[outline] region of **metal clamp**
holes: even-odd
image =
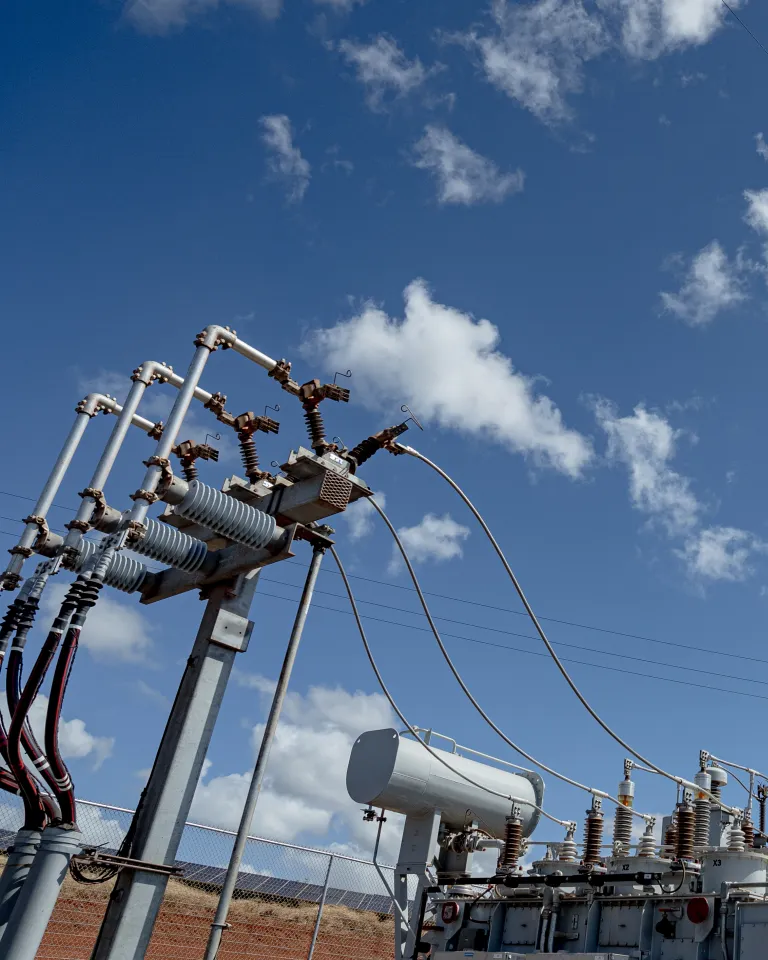
[[[126,869],[160,874],[168,876],[183,876],[183,868],[172,865],[158,864],[133,858],[103,853],[96,848],[85,848],[82,853],[76,859],[88,866],[106,865],[115,866],[122,870]]]

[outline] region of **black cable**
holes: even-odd
[[[623,659],[722,678],[768,686],[768,681],[755,678],[738,676],[661,661],[650,660],[644,657],[639,657],[566,642],[553,640],[553,645],[564,647],[616,658]],[[539,640],[535,636],[515,632],[480,624],[462,621],[433,614],[433,619],[445,622],[509,636],[532,640]],[[358,600],[358,604],[366,604],[420,617],[421,611],[413,611],[374,601]],[[262,576],[259,583],[267,582],[292,588],[301,589],[298,585]],[[315,593],[343,600],[345,596],[316,588]]]
[[[749,27],[745,22],[733,9],[726,0],[721,0],[723,5],[731,15],[741,26],[760,48],[764,53],[768,55],[768,49]]]
[[[767,696],[740,691],[666,677],[600,664],[591,663],[573,658],[563,657],[562,661],[597,669],[605,670],[622,674],[718,692],[722,692],[748,698],[766,700]],[[491,647],[514,653],[547,658],[548,654],[449,633],[442,632],[442,636]],[[421,632],[431,633],[430,629],[405,623],[365,615],[366,620],[404,628]],[[313,602],[313,608],[344,615],[352,615],[348,612]],[[260,591],[258,596],[276,599],[295,604],[299,602],[294,598],[288,598]]]

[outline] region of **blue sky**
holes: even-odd
[[[548,621],[553,640],[592,649],[560,648],[577,680],[606,718],[658,763],[692,777],[700,747],[760,767],[768,669],[762,637],[768,585],[763,399],[768,215],[768,122],[762,97],[768,59],[718,0],[539,0],[481,5],[338,0],[148,0],[134,5],[93,0],[76,6],[9,4],[3,13],[0,208],[7,409],[0,529],[13,532],[36,495],[85,389],[125,392],[129,372],[144,359],[165,360],[183,373],[198,329],[223,322],[273,357],[289,357],[300,380],[351,368],[352,402],[326,413],[332,429],[349,444],[400,418],[399,404],[408,402],[427,427],[407,437],[462,482],[497,532],[538,611],[550,617],[680,644],[673,647]],[[467,512],[442,482],[416,461],[381,454],[363,470],[416,555],[423,581],[448,633],[528,650],[522,654],[446,636],[469,683],[510,735],[550,764],[611,790],[622,773],[622,754],[583,712],[538,647],[522,617],[485,606],[520,610],[507,580]],[[86,638],[67,697],[72,769],[81,796],[129,806],[136,802],[196,627],[201,604],[190,596],[150,608],[113,593]],[[369,836],[342,793],[346,752],[356,731],[388,721],[334,575],[325,573],[296,668],[292,699],[257,832],[364,849]],[[230,826],[236,813],[308,556],[267,570],[254,610],[254,638],[224,705],[194,815]],[[410,719],[514,760],[461,698],[428,633],[371,620],[369,631],[387,678]],[[369,616],[424,627],[382,526],[359,513],[337,521],[340,554],[360,580],[354,581]],[[206,368],[203,386],[224,391],[234,412],[280,403],[281,434],[262,443],[262,461],[282,460],[304,437],[300,411],[257,368],[220,352]],[[56,503],[74,507],[108,433],[102,417],[94,421]],[[148,442],[132,435],[106,492],[121,507],[137,484]],[[586,798],[549,780],[546,805],[563,818],[581,817]],[[655,813],[672,808],[674,790],[647,778],[638,787],[638,804]],[[731,4],[759,37],[768,38],[768,12],[745,2]],[[239,466],[233,444],[224,438],[221,463],[203,474],[216,483]],[[154,386],[145,415],[160,418],[170,401],[168,388]],[[671,683],[671,679],[734,690],[748,696]],[[203,411],[196,411],[188,431],[205,434]]]

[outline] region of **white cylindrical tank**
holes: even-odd
[[[506,817],[510,815],[512,797],[522,802],[523,836],[530,837],[541,815],[532,805],[542,806],[544,787],[542,778],[533,772],[512,773],[432,747],[451,767],[472,780],[504,796],[499,797],[469,783],[433,757],[420,742],[399,735],[394,728],[366,732],[357,739],[352,749],[347,772],[347,790],[353,801],[380,807],[403,814],[420,816],[440,810],[442,821],[455,830],[474,820],[496,838],[504,835]]]

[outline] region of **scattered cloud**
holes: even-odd
[[[398,533],[410,560],[415,564],[429,561],[442,562],[463,556],[462,544],[470,534],[470,530],[457,522],[447,513],[440,517],[428,512],[416,526],[399,528]],[[397,573],[402,567],[402,557],[396,544],[393,544],[392,558],[389,565],[389,573]]]
[[[675,430],[663,416],[647,410],[642,404],[638,405],[630,416],[620,417],[615,408],[605,400],[597,400],[594,408],[598,423],[606,433],[608,440],[607,455],[609,460],[623,464],[627,469],[629,476],[630,497],[633,507],[662,524],[669,534],[676,535],[692,530],[697,524],[701,506],[691,489],[690,480],[672,469],[669,462],[674,458],[682,431]]]
[[[758,153],[764,160],[768,161],[768,145],[765,140],[762,131],[755,136],[757,154]]]
[[[171,706],[171,700],[165,694],[148,684],[143,680],[139,679],[136,683],[136,690],[143,696],[162,708],[166,709]]]
[[[672,125],[670,119],[664,114],[659,115],[659,123],[660,125],[668,127]]]
[[[708,42],[722,25],[726,11],[721,0],[599,0],[599,4],[612,22],[618,22],[621,34],[621,45],[628,56],[643,59],[653,59],[687,46],[698,46]],[[739,0],[731,6],[736,7],[742,5]]]
[[[521,169],[503,174],[494,162],[474,151],[444,126],[427,125],[423,136],[414,146],[413,166],[431,172],[437,183],[438,201],[442,204],[458,204],[468,206],[485,202],[500,203],[510,195],[523,191],[525,176]]]
[[[729,581],[733,582],[745,580],[753,571],[749,561],[756,552],[765,553],[768,548],[766,544],[747,531],[735,528],[718,526],[701,530],[693,537],[688,540],[681,554],[685,560],[691,573],[704,579]]]
[[[267,163],[271,175],[285,184],[289,202],[300,202],[304,196],[311,180],[311,167],[298,148],[293,144],[290,120],[286,115],[271,115],[260,118],[263,130],[262,139],[270,152]]]
[[[254,834],[290,841],[300,838],[322,837],[326,846],[328,835],[339,837],[333,848],[356,855],[370,856],[375,831],[362,822],[358,805],[349,798],[346,789],[346,768],[354,740],[364,731],[392,726],[394,721],[389,705],[381,694],[352,693],[341,688],[316,686],[310,688],[306,694],[291,692],[287,695],[252,828]],[[206,764],[192,804],[191,819],[229,829],[237,828],[251,775],[250,770],[209,777],[210,764]],[[384,828],[383,858],[391,860],[397,850],[401,818],[390,814]],[[251,674],[252,687],[267,694],[274,686],[274,681]],[[262,723],[252,729],[252,747],[254,759],[264,731]]]
[[[152,35],[163,35],[183,29],[191,19],[217,9],[222,6],[236,7],[252,11],[267,19],[275,19],[280,15],[282,8],[282,0],[128,0],[124,8],[124,19],[141,32]]]
[[[740,259],[730,260],[718,241],[714,240],[692,258],[680,290],[676,293],[662,292],[661,297],[663,307],[691,326],[700,327],[711,323],[719,313],[735,306],[747,299],[741,274],[744,266]]]
[[[568,94],[577,92],[583,87],[583,63],[601,54],[609,43],[601,18],[588,12],[580,0],[539,0],[525,5],[494,0],[491,7],[492,27],[487,33],[472,30],[459,39],[477,57],[488,81],[546,123],[567,120],[571,112],[566,99]]]
[[[130,602],[121,600],[113,590],[105,589],[101,594],[98,602],[90,612],[80,637],[80,645],[99,661],[145,662],[152,647],[152,625],[142,613],[136,601]],[[64,583],[50,583],[42,596],[41,608],[45,618],[51,619],[56,616],[69,586]]]
[[[356,393],[375,409],[391,410],[393,404],[408,403],[420,417],[441,426],[495,442],[532,459],[535,465],[551,467],[574,478],[581,475],[594,456],[590,440],[564,425],[562,415],[550,398],[537,390],[536,378],[517,372],[510,358],[499,350],[500,334],[496,325],[436,302],[424,280],[415,280],[406,289],[404,319],[392,318],[373,303],[366,303],[360,313],[329,328],[318,330],[309,338],[303,350],[314,357],[318,352],[329,369],[354,369],[356,381],[364,387]]]
[[[366,88],[366,99],[370,108],[377,111],[383,109],[389,97],[396,99],[403,98],[423,84],[431,72],[424,67],[419,58],[409,60],[393,38],[380,33],[370,44],[362,44],[344,40],[339,43],[339,49],[347,62],[355,68],[358,81]]]
[[[62,719],[59,724],[59,744],[62,756],[65,760],[89,758],[93,761],[93,770],[98,769],[112,753],[115,741],[112,737],[95,736],[87,730],[85,721],[75,718],[70,720]],[[49,700],[44,694],[38,694],[29,712],[30,723],[37,739],[42,744],[44,740],[45,721]]]
[[[596,5],[579,0],[537,0],[524,4],[501,0],[492,0],[491,22],[486,29],[476,28],[454,38],[476,56],[488,81],[547,124],[568,120],[572,113],[567,97],[583,89],[585,64],[606,53],[616,51],[631,59],[653,59],[687,46],[707,43],[722,25],[725,11],[721,0],[597,0]]]
[[[614,407],[604,400],[595,402],[595,411],[598,422],[608,436],[607,457],[624,465],[628,471],[630,498],[633,506],[663,528],[667,535],[682,542],[682,547],[675,549],[675,554],[684,561],[689,575],[698,581],[742,581],[753,572],[750,561],[755,554],[768,552],[768,545],[749,532],[734,527],[718,526],[703,527],[701,520],[704,508],[691,489],[691,481],[671,467],[682,431],[675,430],[663,416],[638,405],[631,416],[619,417]]]
[[[680,74],[680,82],[682,87],[686,88],[706,81],[707,75],[702,72],[694,72],[689,74],[684,73]]]
[[[745,215],[745,221],[757,232],[761,234],[768,234],[768,189],[763,189],[759,190],[746,190],[743,197],[747,200],[748,206],[747,212]]]
[[[368,536],[373,532],[375,520],[377,513],[368,498],[361,498],[349,507],[343,514],[349,528],[349,538],[353,541],[358,541]],[[374,497],[381,508],[386,510],[386,496],[380,492],[375,492]]]

